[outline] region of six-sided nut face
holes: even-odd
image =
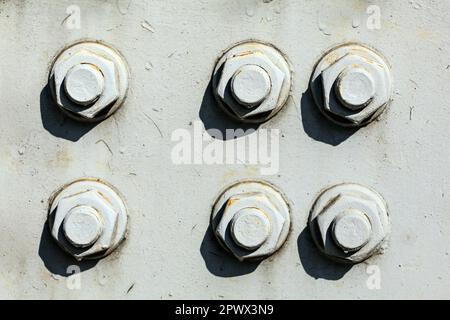
[[[338,261],[350,263],[359,263],[374,255],[382,246],[390,230],[387,207],[383,199],[378,193],[357,184],[342,184],[329,188],[320,194],[312,208],[309,220],[310,231],[316,244],[324,254]]]
[[[217,89],[217,94],[235,115],[241,120],[256,116],[260,114],[273,111],[276,107],[280,95],[285,76],[283,72],[263,54],[259,52],[251,52],[228,59],[225,63]],[[244,80],[239,79],[244,78]]]
[[[78,120],[92,122],[102,120],[111,115],[121,106],[126,96],[128,85],[128,70],[125,61],[121,55],[111,48],[103,44],[92,42],[82,42],[69,47],[56,58],[50,73],[49,81],[53,96],[58,107],[70,116]]]
[[[79,115],[88,119],[94,119],[97,114],[109,106],[119,98],[119,94],[116,68],[113,61],[108,60],[85,49],[75,53],[65,60],[55,63],[54,70],[54,77],[56,100],[59,106],[71,112]],[[83,96],[90,96],[89,91],[92,90],[92,80],[87,76],[78,76],[75,80],[69,81],[74,77],[81,73],[81,72],[71,77],[74,71],[78,70],[82,67],[92,69],[97,68],[100,78],[96,81],[102,83],[95,86],[101,86],[101,91],[86,102],[82,102],[74,103],[74,94],[76,97]],[[94,105],[87,107],[84,105],[90,101],[96,100]],[[92,76],[95,77],[95,72],[89,72]],[[68,95],[68,91],[73,94]]]
[[[281,52],[269,45],[258,42],[251,41],[241,43],[228,50],[218,62],[214,72],[212,81],[214,94],[219,105],[224,111],[236,119],[243,122],[260,123],[268,120],[277,114],[285,104],[289,95],[292,81],[291,73],[289,64]]]
[[[286,239],[290,226],[290,219],[289,208],[286,202],[279,192],[269,185],[262,182],[242,182],[231,187],[220,196],[213,209],[212,218],[212,226],[215,234],[220,243],[236,257],[240,261],[264,259],[274,253],[282,246]]]
[[[333,121],[344,126],[362,126],[376,119],[389,104],[393,89],[393,82],[389,67],[383,58],[373,50],[357,44],[349,44],[335,48],[327,53],[317,65],[311,79],[311,89],[315,102],[323,114]]]
[[[123,202],[117,193],[109,186],[97,180],[89,179],[84,179],[73,182],[62,189],[54,198],[49,211],[49,223],[52,236],[64,250],[73,256],[78,260],[102,258],[112,252],[124,238],[126,230],[127,217],[125,207]]]

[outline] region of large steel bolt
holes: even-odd
[[[255,107],[263,101],[269,95],[271,88],[271,80],[269,74],[262,68],[256,65],[245,65],[238,70],[234,75],[232,79],[232,92],[237,101],[242,105],[251,108]]]
[[[382,248],[390,229],[389,218],[386,203],[379,194],[365,187],[355,184],[340,184],[327,189],[318,196],[310,213],[309,224],[313,239],[320,250],[330,258],[347,263],[358,263],[363,261],[375,254]]]
[[[125,237],[127,222],[127,214],[124,202],[113,188],[105,183],[95,179],[86,178],[71,183],[62,188],[53,198],[49,212],[49,223],[52,236],[63,249],[78,260],[103,258],[115,250]]]
[[[73,67],[66,76],[64,82],[64,89],[69,98],[74,102],[80,105],[86,106],[95,102],[101,95],[104,89],[104,78],[100,70],[93,65],[89,64],[81,64]]]
[[[390,103],[393,90],[393,81],[389,66],[382,56],[373,50],[364,46],[356,44],[349,44],[340,46],[329,51],[318,63],[311,79],[311,90],[316,104],[320,110],[326,117],[340,125],[347,126],[362,126],[376,119],[386,108]]]
[[[65,218],[63,226],[65,236],[74,247],[84,248],[90,246],[99,238],[103,229],[101,218],[95,208],[88,206],[79,206],[71,209]]]
[[[354,209],[350,209],[340,214],[333,222],[332,232],[334,240],[345,252],[355,252],[362,248],[370,239],[371,233],[372,231],[370,221],[364,213]]]
[[[343,104],[347,107],[353,110],[358,110],[367,106],[374,97],[375,93],[375,86],[374,81],[369,72],[361,68],[350,68],[340,73],[338,78],[337,89],[338,96]]]
[[[248,250],[254,250],[262,246],[262,245],[268,238],[270,231],[270,221],[266,215],[261,211],[255,208],[245,208],[238,212],[234,217],[232,222],[231,231],[232,236],[235,242],[241,247]]]
[[[284,55],[277,49],[270,45],[253,41],[249,41],[238,44],[225,52],[218,62],[213,74],[212,84],[214,94],[219,106],[229,115],[242,122],[259,123],[267,121],[278,113],[286,103],[289,96],[292,82],[291,68]]]
[[[69,116],[77,120],[92,122],[100,121],[112,115],[124,102],[128,88],[128,69],[125,60],[117,51],[106,45],[96,42],[81,42],[66,48],[55,60],[49,76],[49,83],[55,102],[60,109]]]
[[[263,182],[242,182],[231,187],[221,195],[214,206],[212,216],[212,227],[219,242],[237,258],[241,261],[263,259],[271,255],[281,248],[287,237],[290,226],[290,216],[289,207],[285,199],[278,191],[268,184]]]

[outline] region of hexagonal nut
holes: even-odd
[[[269,256],[277,251],[284,241],[283,230],[288,222],[285,217],[274,203],[263,193],[256,192],[254,193],[244,193],[230,197],[227,201],[223,214],[215,230],[216,235],[220,241],[235,257],[241,261],[260,259]],[[267,221],[270,227],[267,230],[267,235],[259,242],[255,248],[249,249],[239,245],[233,235],[232,227],[237,215],[247,209],[251,209],[260,213]],[[252,232],[255,227],[254,225],[247,225],[245,231]]]
[[[362,126],[376,119],[383,111],[391,100],[393,88],[392,79],[388,65],[380,55],[374,51],[361,45],[354,44],[350,44],[335,48],[326,54],[318,64],[313,74],[311,81],[311,87],[314,99],[321,112],[330,119],[338,124],[345,126]],[[340,78],[342,75],[351,73],[355,74],[358,70],[359,76],[358,80],[364,79],[366,81],[347,83],[343,92],[347,92],[348,96],[356,100],[363,99],[362,104],[358,106],[346,105],[340,96],[343,88],[339,88]],[[364,82],[365,86],[357,86]],[[362,73],[365,77],[360,77]]]
[[[348,54],[333,64],[322,73],[324,98],[324,109],[336,116],[347,120],[356,125],[360,125],[385,106],[390,101],[390,87],[385,76],[385,69],[378,64],[372,62],[361,56],[352,54]],[[368,105],[358,111],[352,110],[342,105],[335,95],[333,91],[339,76],[347,67],[352,68],[357,67],[368,71],[372,77],[375,85],[375,95]]]
[[[285,77],[284,73],[261,52],[253,52],[242,55],[233,57],[226,60],[217,90],[217,94],[233,113],[241,120],[261,114],[270,112],[276,109],[279,98],[281,94],[281,90]],[[271,88],[268,96],[256,107],[250,109],[239,104],[233,96],[229,89],[231,80],[236,72],[242,67],[248,65],[255,65],[264,69],[269,75],[271,83]]]
[[[268,120],[278,113],[285,104],[290,93],[292,78],[289,64],[281,52],[269,45],[257,42],[251,41],[249,42],[243,42],[233,47],[226,52],[218,62],[213,75],[213,87],[214,95],[219,105],[229,115],[241,122],[260,123]],[[251,77],[248,73],[239,79],[248,79],[244,82],[239,81],[240,85],[236,88],[241,88],[240,92],[245,92],[246,97],[259,98],[249,104],[239,102],[235,90],[234,84],[238,74],[243,74],[244,69],[248,70],[253,68],[254,74],[260,74],[257,78]],[[255,72],[256,68],[260,72]]]
[[[380,250],[389,232],[389,222],[387,209],[386,205],[380,195],[371,190],[356,184],[342,184],[330,188],[323,192],[317,199],[311,211],[309,223],[313,238],[322,253],[340,262],[353,263],[359,263],[369,258]],[[336,233],[336,223],[343,217],[351,217],[348,225],[342,227],[342,233],[344,240],[354,245],[354,248],[343,248],[342,244],[338,243]],[[366,219],[367,223],[358,223]],[[355,221],[359,222],[354,226]]]
[[[117,74],[114,62],[86,50],[82,50],[73,55],[66,60],[55,63],[54,70],[54,79],[56,99],[58,106],[88,119],[94,119],[96,115],[108,107],[119,98],[119,93],[117,81]],[[65,77],[72,67],[82,64],[89,64],[93,65],[99,69],[103,75],[104,79],[104,89],[98,100],[91,106],[86,109],[85,107],[76,104],[67,97],[63,87]]]
[[[108,199],[98,192],[94,190],[87,191],[60,199],[56,206],[56,210],[51,228],[51,233],[54,239],[59,243],[62,248],[78,260],[94,258],[98,255],[107,251],[112,247],[114,237],[116,230],[118,218],[118,214],[111,205]],[[93,244],[84,248],[78,248],[72,244],[70,240],[65,236],[64,227],[64,223],[70,212],[76,207],[85,206],[93,209],[98,213],[101,218],[102,226],[102,232]]]
[[[50,87],[55,101],[58,107],[68,115],[78,120],[92,122],[102,120],[109,116],[117,110],[125,99],[128,87],[128,69],[124,60],[119,54],[112,49],[99,43],[93,42],[82,42],[69,47],[58,56],[53,65],[49,78]],[[103,86],[99,89],[101,93],[87,103],[76,103],[68,95],[66,88],[64,84],[67,76],[73,68],[82,65],[93,66],[92,70],[97,70]],[[85,82],[77,78],[77,82],[74,82],[75,88],[78,92],[85,92],[92,89],[92,85],[85,84],[86,88],[81,87]]]

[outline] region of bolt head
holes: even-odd
[[[102,120],[114,113],[122,104],[126,96],[128,85],[128,69],[124,60],[116,51],[103,44],[91,42],[84,42],[73,45],[62,52],[54,62],[49,79],[53,96],[58,107],[71,117],[81,121],[93,122]]]
[[[231,88],[234,98],[242,105],[248,108],[252,108],[256,106],[266,99],[271,89],[271,80],[269,75],[262,67],[255,65],[246,65],[238,69],[233,77],[231,84]]]
[[[364,213],[353,209],[349,209],[337,216],[333,223],[332,232],[334,240],[338,246],[339,246],[346,252],[353,252],[357,251],[367,244],[370,239],[372,231],[370,221]]]
[[[337,88],[337,93],[340,100],[346,107],[352,110],[358,110],[363,108],[369,104],[375,95],[375,86],[374,81],[370,73],[363,69],[364,68],[349,68],[341,73],[339,76],[336,88]]]
[[[309,219],[310,230],[313,238],[319,249],[327,256],[338,261],[348,263],[359,263],[374,255],[382,246],[390,230],[387,206],[382,197],[374,191],[360,185],[348,183],[334,186],[322,192],[317,198],[311,211]]]
[[[275,252],[281,238],[283,227],[286,222],[285,216],[278,210],[276,205],[264,193],[258,192],[247,192],[240,194],[231,196],[226,203],[226,206],[222,218],[217,226],[216,233],[219,238],[232,253],[241,261],[257,258],[269,255]],[[261,244],[258,243],[264,233],[258,236],[258,239],[246,240],[246,236],[238,233],[238,229],[250,231],[252,227],[242,225],[249,219],[241,219],[239,216],[235,219],[238,219],[236,227],[236,237],[233,236],[234,231],[233,224],[234,218],[238,215],[242,214],[243,209],[248,215],[249,209],[255,209],[267,217],[270,225],[269,230],[269,234]],[[256,228],[259,232],[264,231],[264,220],[262,225]],[[251,247],[256,246],[256,250]],[[249,244],[249,248],[245,247]]]
[[[227,189],[218,199],[213,209],[212,216],[212,227],[217,238],[222,245],[240,261],[253,260],[261,260],[271,255],[281,248],[287,237],[290,226],[290,215],[289,208],[283,196],[275,189],[271,186],[262,182],[242,182]]]
[[[89,190],[81,193],[65,197],[59,200],[56,206],[56,211],[52,228],[52,235],[69,253],[79,260],[81,260],[107,250],[112,246],[118,221],[118,214],[107,199],[100,193],[95,190]],[[82,214],[80,207],[87,207],[92,208],[87,211],[94,215],[93,208],[99,217],[102,226],[99,238],[93,235],[99,226],[95,224],[93,217],[82,216],[84,220],[90,223],[77,225],[77,220]],[[85,246],[83,242],[89,242],[89,237],[96,238],[94,242],[89,246]],[[66,218],[75,212],[76,214],[73,219],[69,217],[66,223]],[[81,230],[82,227],[87,227],[87,230]],[[64,237],[61,236],[61,228],[63,232]],[[85,249],[80,252],[79,248]],[[69,238],[64,235],[69,234]],[[83,209],[86,215],[86,210]]]
[[[243,120],[265,113],[269,113],[276,109],[285,77],[284,73],[266,56],[259,52],[251,52],[244,55],[234,56],[226,60],[217,90],[217,94],[221,100],[238,119]],[[269,91],[259,104],[252,105],[245,102],[246,99],[253,100],[252,95],[252,88],[256,87],[257,91],[263,92],[256,95],[256,100],[268,89]],[[243,67],[246,70],[252,69],[252,74],[255,75],[255,70],[260,73],[256,77],[257,81],[253,81],[254,79],[246,77],[245,73],[239,78],[239,73]],[[233,86],[233,78],[238,74],[238,82]],[[240,103],[240,98],[236,99],[236,93],[242,96],[244,103]],[[262,71],[263,69],[267,75],[267,78]],[[262,88],[257,87],[262,85]],[[256,66],[256,68],[249,66]]]
[[[98,213],[93,207],[87,206],[79,206],[70,210],[64,220],[63,227],[65,236],[73,246],[80,248],[85,248],[94,244],[100,236],[103,228],[101,218]]]
[[[64,81],[64,88],[67,95],[73,102],[79,105],[87,106],[95,102],[101,95],[104,89],[104,79],[103,75],[98,68],[90,64],[79,64],[71,68],[67,74]]]
[[[265,122],[277,114],[285,104],[289,95],[292,81],[290,67],[283,54],[273,47],[262,43],[250,41],[241,43],[228,50],[217,63],[213,76],[212,82],[214,94],[219,106],[229,115],[241,122],[258,123]]]
[[[266,215],[261,211],[255,208],[246,208],[241,210],[233,217],[231,229],[231,233],[234,241],[241,247],[248,250],[255,250],[260,247],[267,239],[270,233],[270,221]]]
[[[317,65],[311,79],[311,90],[316,104],[322,113],[331,120],[342,126],[362,126],[372,121],[378,117],[390,102],[393,89],[393,82],[389,66],[380,55],[371,49],[355,44],[350,44],[335,48],[326,54]]]
[[[49,210],[48,220],[52,236],[64,250],[78,260],[103,258],[116,249],[125,237],[127,222],[127,211],[124,202],[116,190],[111,186],[94,178],[84,178],[67,184],[55,194]]]
[[[109,107],[113,103],[119,99],[120,94],[116,67],[114,62],[88,50],[80,50],[69,56],[65,59],[56,62],[54,68],[54,77],[56,97],[56,101],[60,107],[72,113],[84,118],[92,120],[102,111]],[[70,71],[74,68],[78,68],[83,65],[91,65],[100,70],[104,81],[103,89],[101,94],[92,106],[87,109],[85,105],[75,103],[67,96],[66,92],[62,87]],[[88,86],[87,82],[84,86]]]

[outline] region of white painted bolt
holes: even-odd
[[[261,103],[269,95],[271,88],[271,80],[269,74],[262,67],[255,65],[245,65],[238,70],[234,75],[232,79],[231,86],[232,93],[235,99],[242,105],[249,108],[252,108]]]
[[[89,206],[79,206],[71,209],[65,218],[63,226],[64,233],[68,241],[74,246],[80,248],[84,248],[90,246],[95,243],[100,236],[103,228],[101,220],[97,211],[93,208]]]
[[[365,214],[358,210],[350,209],[345,211],[336,217],[333,224],[332,234],[336,244],[346,252],[353,252],[357,251],[367,244],[370,239],[372,230],[370,221]]]
[[[375,86],[374,81],[370,73],[363,69],[358,67],[352,67],[345,70],[339,75],[337,85],[337,93],[338,97],[345,106],[353,110],[358,110],[363,108],[368,105],[375,95]]]
[[[267,216],[259,210],[255,208],[246,208],[241,210],[234,216],[231,227],[231,234],[236,244],[245,249],[250,250],[255,250],[260,247],[267,239],[270,233],[270,222]]]
[[[64,82],[64,86],[67,96],[75,103],[84,106],[90,105],[98,99],[104,90],[104,77],[100,70],[92,64],[79,64],[70,69],[65,78]]]

